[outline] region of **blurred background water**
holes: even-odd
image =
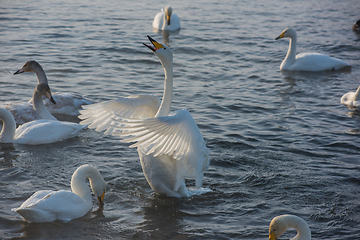
[[[149,2],[145,1],[20,1],[2,1],[0,9],[0,104],[11,101],[29,101],[36,83],[36,75],[29,73],[12,76],[29,59],[37,60],[46,72],[52,92],[75,92],[99,102],[133,94],[147,93],[162,96],[164,72],[156,56],[141,43],[148,41],[146,35],[169,45],[174,53],[174,98],[172,110],[188,109],[197,123],[211,151],[209,168],[205,173],[203,186],[213,190],[209,193],[184,199],[169,198],[156,195],[149,186],[142,172],[137,151],[120,142],[118,138],[87,129],[75,138],[52,144],[35,146],[0,144],[0,238],[27,239],[267,239],[269,223],[273,217],[282,214],[294,214],[302,218],[309,224],[314,239],[360,239],[360,170],[359,145],[360,114],[340,105],[340,97],[347,92],[356,90],[360,82],[360,66],[359,61],[360,37],[350,30],[359,17],[359,1],[319,1],[251,0]],[[93,211],[84,217],[68,222],[29,224],[10,209],[16,207],[39,189],[70,189],[71,176],[78,166],[87,163],[97,166],[109,185],[104,207],[99,209],[94,200]],[[289,25],[296,29],[298,37],[297,52],[319,52],[342,59],[352,65],[352,72],[289,73],[280,71],[279,67],[288,50],[288,40],[273,41]],[[154,31],[151,24],[155,14],[169,4],[179,16],[182,27],[179,32],[163,33]],[[294,236],[295,230],[285,233],[284,239]],[[77,118],[57,117],[73,122]],[[187,184],[194,187],[194,182],[190,179]]]

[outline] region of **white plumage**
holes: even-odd
[[[307,223],[301,218],[294,215],[281,215],[272,219],[272,220],[269,226],[269,240],[275,240],[279,238],[287,229],[291,228],[295,228],[297,231],[297,235],[293,238],[290,240],[311,240],[311,231]]]
[[[88,178],[90,181],[90,185],[100,204],[102,204],[105,194],[106,184],[100,173],[95,167],[88,165],[83,165],[76,170],[72,176],[71,183],[71,187],[72,191],[68,191],[62,190],[58,191],[46,190],[37,191],[18,208],[11,209],[21,215],[27,222],[49,222],[57,220],[67,221],[84,216],[88,212],[92,209],[92,197],[86,182]]]
[[[360,89],[360,85],[356,91],[357,92],[349,92],[343,95],[341,98],[340,102],[344,105],[351,109],[359,109],[360,107]]]
[[[153,28],[160,30],[169,31],[175,31],[180,29],[180,21],[177,15],[178,14],[172,13],[172,9],[171,6],[167,6],[164,11],[162,8],[161,11],[162,12],[157,13],[154,19],[152,24]]]
[[[154,47],[144,44],[151,49],[161,61],[165,71],[165,79],[164,94],[161,104],[157,97],[150,95],[141,95],[125,98],[121,98],[111,101],[85,106],[79,118],[84,119],[80,124],[90,124],[88,128],[94,128],[98,131],[106,130],[106,134],[118,135],[124,137],[123,141],[128,142],[137,142],[130,147],[137,147],[143,171],[149,184],[155,192],[166,195],[176,197],[187,197],[191,195],[185,185],[185,178],[195,178],[197,188],[200,188],[202,184],[203,173],[207,168],[209,164],[209,152],[205,145],[205,142],[195,122],[190,113],[186,110],[181,110],[170,113],[170,109],[172,100],[173,82],[173,55],[171,49],[158,43],[150,37],[149,38]]]
[[[291,28],[286,28],[275,40],[283,38],[290,38],[289,48],[286,56],[280,66],[280,70],[299,71],[319,71],[334,70],[338,70],[346,67],[351,68],[350,64],[347,63],[339,59],[330,57],[326,55],[317,53],[301,53],[297,55],[296,54],[297,35],[295,30]]]

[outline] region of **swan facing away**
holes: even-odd
[[[83,97],[78,94],[70,93],[56,93],[52,96],[57,103],[56,106],[49,101],[45,99],[45,106],[51,114],[59,114],[75,116],[79,115],[79,110],[81,109],[81,105],[85,105],[95,103],[91,100]],[[39,63],[33,60],[29,60],[24,64],[22,68],[15,72],[14,75],[19,74],[26,72],[31,72],[37,74],[38,83],[44,83],[48,84],[48,81],[45,72]],[[29,104],[33,103],[33,99],[30,99]]]
[[[180,21],[177,15],[178,14],[172,13],[172,9],[171,6],[167,6],[166,5],[165,10],[161,9],[161,12],[157,13],[154,19],[152,24],[153,28],[161,30],[170,31],[175,31],[179,29],[180,29]]]
[[[190,113],[186,110],[181,110],[170,113],[173,94],[173,54],[170,48],[159,43],[148,36],[149,39],[153,46],[143,44],[151,49],[159,59],[164,68],[165,74],[164,94],[161,102],[157,97],[150,95],[137,95],[96,104],[83,106],[84,110],[80,111],[79,118],[84,120],[79,124],[91,124],[87,127],[101,131],[106,130],[105,134],[118,135],[124,137],[123,142],[137,142],[129,147],[137,147],[142,169],[147,180],[152,189],[157,193],[173,197],[189,197],[192,193],[186,187],[185,182],[185,178],[195,178],[196,188],[200,188],[202,184],[203,173],[208,168],[209,162],[209,152],[200,131]]]
[[[359,109],[360,107],[360,85],[356,91],[357,92],[349,92],[343,95],[341,98],[340,102],[344,105],[351,109]]]
[[[290,240],[311,240],[311,232],[309,227],[307,223],[301,218],[294,215],[281,215],[272,219],[272,220],[269,226],[269,240],[275,240],[279,238],[287,229],[291,228],[295,228],[297,231],[297,235],[293,238]]]
[[[45,190],[37,191],[18,208],[11,209],[21,215],[27,222],[49,222],[57,220],[68,221],[73,219],[82,217],[92,209],[92,197],[87,184],[86,180],[89,179],[90,185],[100,204],[103,204],[104,197],[105,195],[106,183],[98,170],[94,167],[90,165],[81,165],[73,174],[71,180],[71,191],[59,190],[60,191]]]
[[[297,35],[295,30],[291,28],[286,28],[275,40],[283,38],[290,38],[289,47],[287,54],[285,58],[282,62],[280,66],[280,70],[299,71],[317,71],[338,70],[344,68],[351,68],[350,64],[347,63],[339,59],[328,56],[323,54],[315,53],[301,53],[297,55],[296,54]]]

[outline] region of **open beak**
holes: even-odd
[[[144,43],[143,44],[154,52],[159,49],[162,48],[163,48],[165,47],[161,44],[157,42],[148,35],[147,34],[148,39],[149,39],[153,46],[149,45],[148,45]]]
[[[276,38],[274,39],[277,40],[283,38],[285,35],[284,31],[283,33],[282,33]]]
[[[101,194],[102,195],[97,197],[100,205],[104,205],[103,204],[105,193],[105,189],[104,192]]]
[[[20,69],[13,74],[13,75],[20,74],[24,72],[24,70],[22,68]]]

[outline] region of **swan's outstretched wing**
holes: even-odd
[[[159,98],[153,95],[135,95],[123,98],[119,98],[114,100],[82,106],[84,110],[80,110],[79,118],[83,120],[79,123],[83,125],[91,124],[87,127],[94,128],[98,131],[102,131],[108,129],[113,123],[113,118],[116,116],[120,116],[126,118],[149,118],[154,117],[159,108],[160,104]]]
[[[142,119],[126,119],[118,117],[113,120],[118,124],[111,126],[111,135],[119,135],[124,137],[124,142],[137,142],[129,147],[137,147],[145,150],[147,155],[152,154],[156,157],[160,155],[168,155],[177,160],[177,170],[183,177],[195,177],[196,181],[196,186],[200,188],[203,175],[209,164],[209,153],[202,135],[190,113],[186,110],[180,110],[170,114],[169,116],[163,116],[154,118]]]

